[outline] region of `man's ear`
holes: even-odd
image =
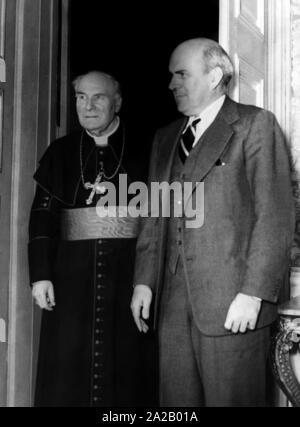
[[[115,99],[115,108],[117,114],[120,110],[122,105],[122,97],[118,94],[116,94]]]
[[[223,78],[223,72],[221,68],[219,67],[215,67],[210,71],[211,79],[211,88],[212,90],[216,88],[219,85]]]

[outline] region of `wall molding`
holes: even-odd
[[[267,5],[268,34],[267,45],[268,58],[267,62],[268,70],[268,88],[267,93],[266,108],[274,113],[280,125],[283,130],[289,144],[291,144],[291,53],[291,7],[290,0],[268,0]]]
[[[36,167],[37,160],[48,145],[50,137],[55,136],[56,80],[56,48],[57,44],[56,15],[58,2],[53,0],[16,0],[14,3],[10,0],[11,5],[15,8],[15,49],[12,63],[14,67],[14,95],[12,148],[13,156],[11,168],[12,174],[10,242],[9,310],[8,329],[9,339],[7,359],[8,367],[7,394],[7,406],[14,407],[26,407],[31,406],[34,392],[34,382],[36,359],[36,333],[37,323],[29,283],[27,255],[29,213],[34,194],[34,182],[32,177]]]
[[[290,29],[291,49],[290,53],[291,61],[291,79],[290,118],[290,139],[293,164],[293,177],[294,193],[296,205],[296,235],[298,241],[300,238],[300,4],[299,0],[290,0]],[[292,297],[300,294],[300,275],[298,271],[300,264],[300,246],[295,241],[292,251],[292,275],[293,285],[291,288],[291,295]]]
[[[300,4],[299,0],[291,0],[291,77],[291,132],[292,150],[296,173],[300,180]]]

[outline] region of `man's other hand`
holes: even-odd
[[[131,308],[134,320],[139,331],[146,333],[149,328],[145,321],[143,319],[147,320],[149,317],[151,301],[152,301],[152,291],[150,287],[141,284],[135,286],[131,302]]]
[[[261,300],[257,298],[244,294],[238,293],[229,308],[224,326],[227,330],[231,330],[234,334],[239,332],[244,333],[247,329],[254,330],[256,325],[261,305]]]
[[[52,282],[47,280],[42,280],[44,281],[39,281],[32,284],[32,295],[37,305],[42,309],[49,310],[47,311],[52,311],[55,305],[54,288]]]

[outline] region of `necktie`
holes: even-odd
[[[186,152],[190,152],[193,146],[193,144],[195,140],[195,136],[196,126],[200,121],[202,119],[195,119],[188,127],[184,133],[182,134],[178,149],[178,153],[182,163],[184,163],[188,154],[186,154]]]

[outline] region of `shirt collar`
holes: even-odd
[[[194,116],[190,116],[185,129],[187,129],[195,119],[201,119],[202,124],[208,122],[212,123],[213,121],[216,117],[222,107],[226,97],[226,95],[222,95],[222,96],[212,103],[201,112],[201,114]]]

